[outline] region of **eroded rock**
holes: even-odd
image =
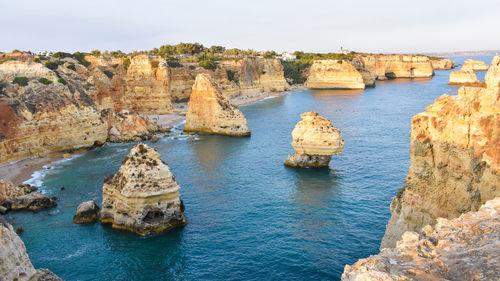
[[[98,219],[100,211],[100,209],[97,205],[92,199],[91,201],[83,202],[79,204],[77,208],[76,213],[73,218],[73,222],[79,224],[96,222]]]
[[[474,59],[467,59],[463,64],[462,69],[466,70],[479,71],[484,71],[488,70],[489,67],[488,64],[482,61]]]
[[[479,82],[475,73],[472,70],[464,69],[460,70],[450,72],[449,79],[449,84],[456,85],[464,84],[465,85],[471,85],[478,84]]]
[[[313,89],[365,89],[365,82],[361,73],[348,61],[326,60],[318,60],[314,61],[309,71],[309,75],[305,84],[305,87]],[[367,83],[371,83],[368,80]],[[366,79],[368,79],[367,75]]]

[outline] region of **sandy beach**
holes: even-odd
[[[62,154],[49,157],[32,156],[4,164],[0,164],[0,179],[6,179],[18,185],[31,178],[34,172],[42,170],[44,166],[53,162],[63,159]],[[150,118],[152,122],[160,128],[166,130],[185,122],[185,116],[187,109],[187,102],[180,103],[174,103],[173,105],[177,112],[176,113],[159,115],[141,115]],[[282,96],[292,92],[301,90],[304,88],[300,86],[292,86],[291,90],[283,92],[264,92],[252,94],[247,94],[239,96],[230,100],[233,105],[240,106],[249,105],[269,97]]]

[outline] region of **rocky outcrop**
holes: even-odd
[[[14,231],[11,225],[0,216],[0,276],[1,280],[35,281],[54,280],[62,280],[47,269],[43,269],[35,270],[26,252],[26,248],[23,242]]]
[[[6,209],[4,211],[15,210],[29,210],[35,212],[45,209],[53,207],[57,205],[56,198],[52,198],[38,192],[36,187],[24,184],[23,185],[15,186],[10,182],[6,180],[0,180],[0,206]]]
[[[370,72],[379,80],[399,78],[431,78],[434,74],[433,67],[429,58],[425,56],[409,55],[365,55],[360,58],[362,59],[366,70]]]
[[[170,73],[166,60],[157,56],[138,55],[133,57],[121,58],[116,58],[104,56],[87,56],[86,59],[91,62],[90,68],[90,73],[93,77],[96,85],[99,90],[93,97],[97,102],[101,109],[111,108],[116,112],[120,112],[124,110],[132,111],[144,114],[163,114],[172,112],[173,108],[171,104],[170,85]]]
[[[434,227],[426,226],[421,234],[407,231],[394,249],[383,249],[380,254],[361,259],[352,266],[346,265],[342,277],[343,281],[368,280],[497,280],[500,269],[500,258],[498,254],[500,250],[500,196],[489,201],[476,212],[471,212],[464,214],[458,218],[451,220],[440,218]]]
[[[305,87],[312,89],[365,89],[365,83],[363,77],[357,69],[348,61],[326,60],[318,60],[314,61],[309,71],[309,75],[305,84]]]
[[[171,94],[174,101],[184,101],[188,100],[192,90],[193,85],[198,74],[205,74],[211,77],[225,98],[232,98],[244,94],[249,94],[261,92],[277,92],[289,90],[290,88],[284,77],[284,71],[280,62],[276,59],[254,58],[245,58],[238,60],[223,60],[218,62],[218,67],[214,70],[208,70],[201,67],[195,63],[185,63],[177,67],[170,67],[171,77]]]
[[[188,105],[188,110],[186,116],[186,123],[183,131],[192,132],[199,132],[237,136],[249,136],[250,134],[246,119],[239,109],[231,104],[224,98],[213,80],[207,74],[199,74],[193,86],[192,91]]]
[[[468,211],[475,211],[488,200],[500,195],[500,119],[500,93],[498,84],[500,80],[499,57],[495,57],[492,68],[487,72],[486,87],[461,87],[457,96],[444,95],[439,98],[423,112],[413,117],[411,124],[411,165],[404,186],[393,199],[391,205],[391,216],[380,248],[393,247],[405,231],[420,232],[426,224],[435,225],[437,217],[455,218]]]
[[[463,64],[462,69],[464,70],[481,71],[485,71],[489,69],[488,64],[482,61],[473,59],[467,59]]]
[[[184,206],[180,198],[179,187],[167,164],[160,159],[160,154],[153,149],[144,144],[139,144],[130,151],[129,155],[125,157],[119,170],[116,174],[106,178],[103,187],[103,195],[102,210],[100,214],[102,224],[111,224],[113,228],[129,230],[141,235],[163,231],[185,225]]]
[[[459,70],[450,72],[449,79],[449,84],[454,85],[471,85],[478,84],[479,82],[475,73],[471,70],[466,70],[463,69]]]
[[[83,202],[78,205],[76,212],[73,218],[73,222],[79,224],[96,222],[98,219],[100,211],[100,209],[95,202],[91,200],[92,201]]]
[[[93,100],[87,94],[87,90],[84,85],[79,84],[79,87],[75,87],[68,81],[59,80],[56,73],[39,63],[8,61],[0,65],[0,163],[6,162],[27,156],[92,146],[105,141],[107,136],[107,126],[102,120]]]
[[[120,113],[116,113],[113,111],[108,109],[101,112],[103,118],[107,121],[108,127],[108,140],[111,142],[116,142],[139,141],[142,139],[149,139],[151,135],[159,130],[157,126],[153,124],[149,118],[144,118],[133,112],[123,111]]]
[[[333,124],[327,119],[312,111],[301,114],[302,120],[297,123],[292,133],[293,140],[292,143],[295,153],[294,155],[289,155],[284,164],[289,166],[300,167],[327,167],[333,154],[338,154],[342,152],[344,144],[341,131],[333,126]]]
[[[434,70],[449,70],[454,68],[455,64],[456,63],[452,60],[447,58],[433,58],[430,60]]]

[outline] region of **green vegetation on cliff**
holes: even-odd
[[[46,78],[43,77],[38,80],[38,81],[43,84],[46,85],[52,84],[54,82]]]
[[[28,84],[29,79],[27,77],[21,76],[17,76],[16,78],[15,76],[12,82],[12,84],[17,84],[21,86],[27,86]]]

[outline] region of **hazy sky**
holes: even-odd
[[[500,49],[500,0],[477,0],[473,1],[453,0],[361,0],[329,1],[309,0],[305,1],[281,0],[228,1],[224,0],[187,1],[119,0],[2,0],[0,22],[0,52],[15,49],[38,51],[45,50],[61,51],[120,50],[124,51],[147,50],[166,44],[175,44],[181,42],[198,42],[207,46],[218,45],[243,49],[290,51],[298,50],[320,52],[337,51],[340,45],[351,50],[371,52],[426,52]]]

